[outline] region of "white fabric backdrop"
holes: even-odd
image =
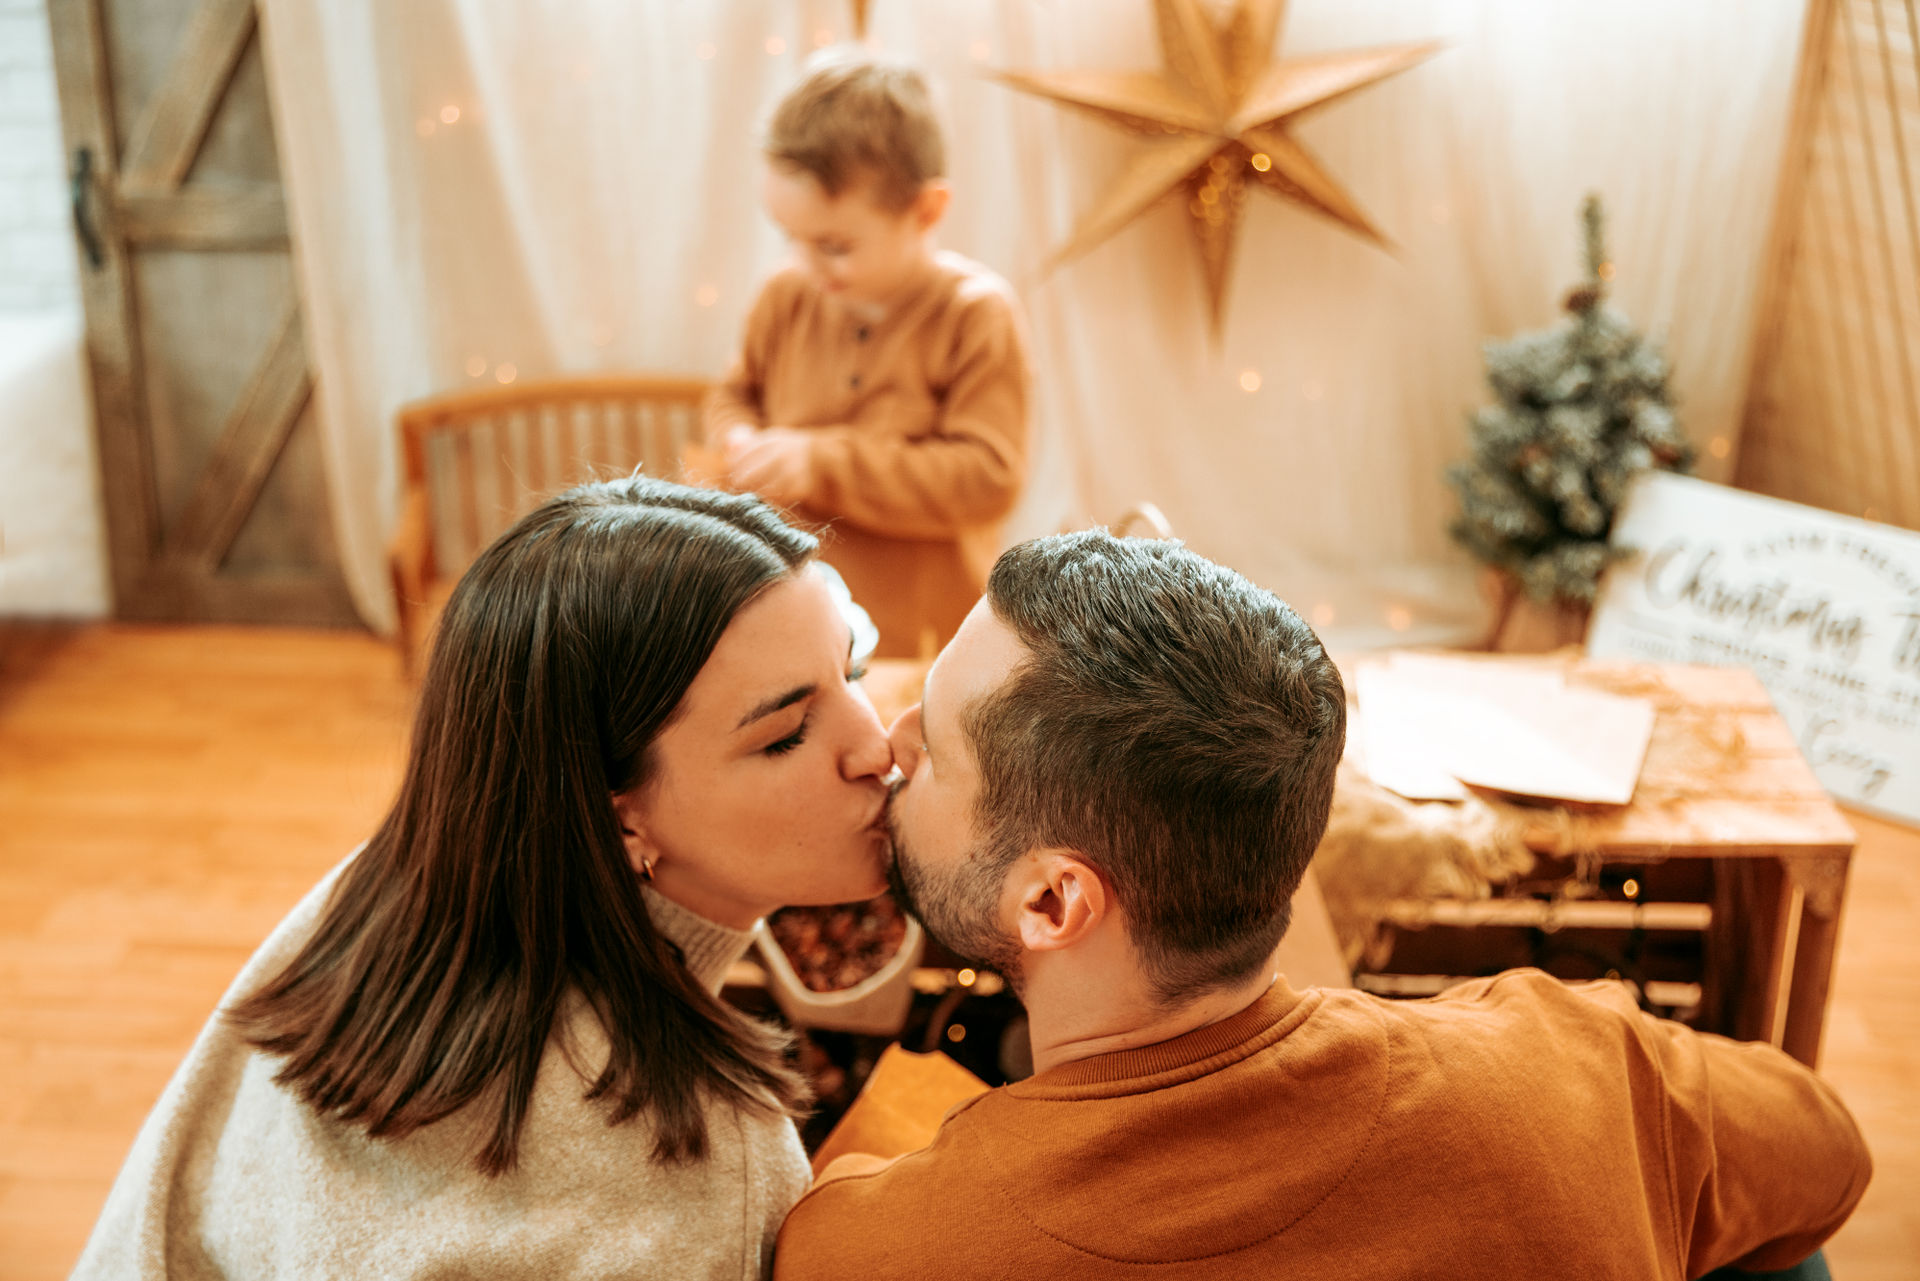
[[[1279,45],[1288,54],[1437,38],[1449,47],[1425,65],[1323,110],[1299,131],[1399,248],[1388,255],[1258,193],[1249,202],[1222,345],[1208,341],[1198,270],[1180,212],[1165,207],[1046,280],[1036,267],[1115,174],[1129,144],[1117,131],[983,79],[986,66],[1153,68],[1158,58],[1148,0],[874,0],[871,38],[931,71],[943,102],[956,197],[942,240],[1006,273],[1026,296],[1039,372],[1037,468],[1010,535],[1041,532],[1151,498],[1191,544],[1288,597],[1340,646],[1465,638],[1479,627],[1472,567],[1444,534],[1453,503],[1440,472],[1466,449],[1464,413],[1482,399],[1480,340],[1549,322],[1578,271],[1577,204],[1593,188],[1610,203],[1617,305],[1669,341],[1682,415],[1710,476],[1723,476],[1743,404],[1757,277],[1783,142],[1803,0],[1294,0]],[[758,281],[786,252],[757,207],[756,124],[817,43],[848,38],[850,6],[838,0],[264,0],[265,32],[344,563],[367,620],[390,625],[383,549],[396,501],[392,411],[406,399],[491,378],[602,368],[717,374],[726,363]]]

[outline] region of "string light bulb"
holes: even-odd
[[[1389,628],[1396,632],[1405,632],[1411,627],[1412,619],[1411,611],[1402,606],[1394,606],[1388,609],[1386,617]]]
[[[517,369],[512,363],[503,363],[496,368],[495,373],[496,380],[503,385],[512,383],[517,376]]]
[[[1238,381],[1241,388],[1248,393],[1252,393],[1258,391],[1262,383],[1261,376],[1257,370],[1247,369],[1241,372]]]
[[[971,968],[962,968],[956,972],[956,981],[960,987],[970,987],[974,985],[978,976],[976,971]]]
[[[949,1025],[946,1035],[949,1041],[956,1043],[963,1041],[966,1035],[966,1029],[964,1025],[958,1024]]]
[[[1261,152],[1254,152],[1250,158],[1251,166],[1257,171],[1265,173],[1270,170],[1272,166],[1271,158],[1266,154]]]
[[[450,125],[456,123],[460,118],[461,113],[458,105],[448,104],[442,108],[439,114],[441,122]]]
[[[1712,439],[1709,444],[1708,450],[1711,456],[1716,459],[1724,459],[1728,457],[1731,451],[1731,441],[1726,437],[1720,436]]]
[[[487,370],[487,363],[485,359],[477,354],[467,358],[464,365],[466,373],[471,377],[477,378],[483,376]]]

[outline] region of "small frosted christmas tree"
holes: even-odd
[[[1476,410],[1470,417],[1473,457],[1450,468],[1446,477],[1459,495],[1462,511],[1450,528],[1454,538],[1537,600],[1577,606],[1592,604],[1603,568],[1627,551],[1607,545],[1614,514],[1630,480],[1646,467],[1690,471],[1694,453],[1680,431],[1667,393],[1668,364],[1660,349],[1603,302],[1613,269],[1604,252],[1602,207],[1597,196],[1589,195],[1582,206],[1587,280],[1568,295],[1564,305],[1571,318],[1551,328],[1483,345],[1487,379],[1499,402]]]

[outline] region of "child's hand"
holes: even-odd
[[[757,493],[762,499],[779,506],[790,507],[803,500],[812,488],[812,457],[807,433],[790,428],[776,426],[758,430],[737,428],[727,434],[726,445],[729,484],[735,489]]]

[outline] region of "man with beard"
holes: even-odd
[[[1346,990],[1292,990],[1267,962],[1287,925],[1288,904],[1325,826],[1346,723],[1343,683],[1313,632],[1277,598],[1181,547],[1090,532],[1038,540],[1009,550],[994,567],[986,595],[929,673],[921,704],[895,724],[895,888],[943,942],[1005,974],[1028,1007],[1036,1074],[955,1107],[928,1148],[891,1160],[856,1155],[834,1163],[785,1223],[775,1260],[777,1278],[1277,1277],[1682,1278],[1724,1267],[1795,1267],[1844,1221],[1868,1182],[1869,1158],[1849,1115],[1817,1077],[1773,1048],[1704,1035],[1643,1014],[1620,984],[1570,986],[1531,970],[1467,984],[1429,1002],[1390,1002]]]

